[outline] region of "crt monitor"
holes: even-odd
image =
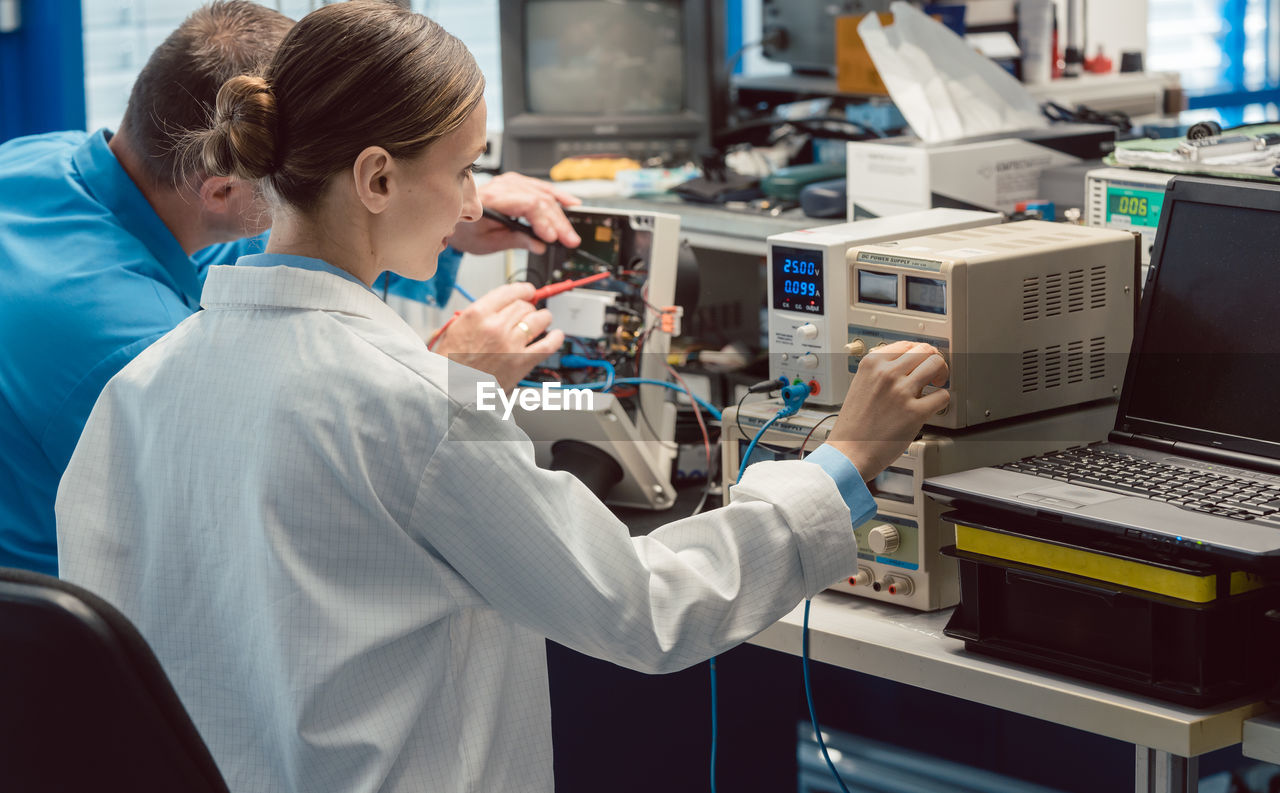
[[[722,0],[499,0],[504,118],[502,169],[544,176],[565,157],[592,155],[626,156],[644,162],[659,159],[665,164],[686,162],[711,141],[712,132],[724,119],[725,91],[720,88],[723,74],[725,21]]]

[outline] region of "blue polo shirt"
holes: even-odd
[[[189,258],[108,149],[106,131],[57,133],[17,139],[0,146],[0,565],[56,574],[54,503],[57,485],[95,401],[104,384],[134,356],[198,308],[203,272],[210,264],[233,263],[240,254],[262,247],[260,239],[215,246]]]
[[[198,309],[204,274],[211,264],[234,264],[240,256],[263,251],[265,236],[210,247],[188,257],[110,151],[106,129],[92,133],[64,132],[15,139],[0,146],[0,565],[57,574],[54,504],[58,483],[102,387],[134,356]],[[391,278],[390,292],[441,304],[449,298],[460,255],[451,251],[440,257],[440,278],[424,283]]]

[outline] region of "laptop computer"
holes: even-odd
[[[926,479],[922,490],[945,504],[1000,509],[1159,544],[1242,558],[1280,557],[1280,185],[1178,176],[1167,187],[1113,431],[1106,442],[1000,466],[977,469]]]

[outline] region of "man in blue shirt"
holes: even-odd
[[[157,48],[137,79],[118,132],[61,132],[13,140],[0,147],[0,565],[57,575],[54,504],[58,483],[102,387],[133,357],[198,309],[204,273],[211,264],[233,264],[243,254],[261,251],[270,209],[253,184],[227,177],[210,177],[186,168],[171,135],[205,124],[219,88],[229,77],[263,67],[293,23],[286,16],[243,0],[214,3],[194,13]],[[558,205],[573,200],[533,180],[506,175],[493,182],[481,199],[507,214],[526,216],[544,240],[579,243]],[[454,246],[477,254],[510,247],[541,248],[540,243],[485,221],[455,233]],[[453,323],[448,351],[519,352],[495,347],[476,309]],[[426,298],[448,296],[460,254],[451,252],[442,284],[392,284],[392,291]],[[532,287],[511,284],[482,299],[485,310],[529,297]]]

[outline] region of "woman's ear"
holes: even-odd
[[[226,215],[235,211],[233,204],[235,199],[238,195],[237,188],[241,186],[233,177],[207,177],[200,182],[197,191],[200,197],[202,209],[206,212],[218,215]]]
[[[389,204],[391,195],[395,188],[395,180],[398,176],[395,161],[385,149],[379,146],[372,146],[363,150],[357,157],[352,167],[357,198],[371,214],[379,214],[386,210]]]

